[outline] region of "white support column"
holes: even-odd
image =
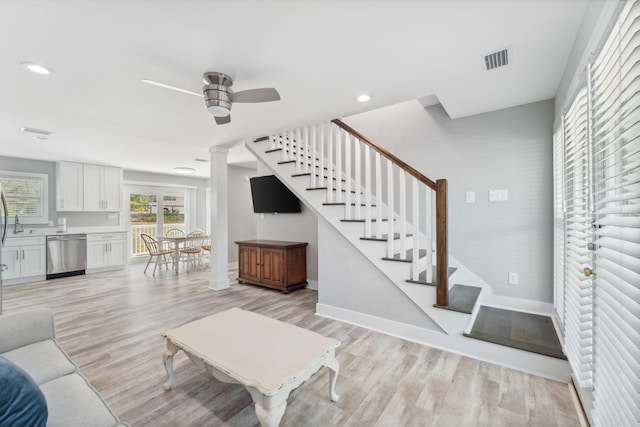
[[[230,287],[230,282],[228,276],[228,266],[229,262],[228,251],[228,171],[227,160],[229,149],[222,147],[214,146],[209,149],[210,158],[211,204],[211,228],[211,242],[212,248],[210,256],[210,262],[211,272],[209,289],[218,290],[226,289]]]
[[[419,245],[420,223],[420,203],[419,182],[415,177],[411,177],[412,189],[411,193],[412,205],[413,232],[412,243],[413,244],[412,251],[412,257],[411,276],[412,280],[418,280],[419,276]]]

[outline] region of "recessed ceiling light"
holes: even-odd
[[[49,139],[45,136],[34,136],[31,138],[38,140],[47,140]]]
[[[187,167],[177,167],[173,169],[176,173],[183,174],[191,174],[195,172],[195,169]]]
[[[24,67],[26,69],[32,72],[43,75],[47,75],[53,73],[53,70],[50,69],[42,65],[29,62],[21,62],[20,65]]]
[[[365,103],[363,102],[367,102],[372,98],[367,94],[363,94],[365,93],[358,95],[355,99],[359,102]]]

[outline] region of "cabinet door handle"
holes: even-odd
[[[20,259],[19,256],[19,250],[16,250],[16,258],[14,259],[18,260]]]
[[[109,243],[109,252],[112,252],[112,245],[113,244]]]
[[[25,250],[22,250],[22,260],[26,259],[25,258]]]

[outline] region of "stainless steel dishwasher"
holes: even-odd
[[[70,235],[55,235],[47,236],[47,273],[46,278],[51,279],[76,275],[85,274],[87,261],[86,238],[86,234],[72,234]]]

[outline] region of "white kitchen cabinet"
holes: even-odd
[[[113,167],[85,164],[83,177],[84,193],[84,211],[119,211],[121,207],[122,181],[122,169]]]
[[[33,281],[44,279],[46,272],[46,249],[44,237],[23,237],[19,238],[8,239],[2,249],[2,263],[6,264],[8,268],[2,274],[3,281],[7,282],[7,284],[30,281],[30,277]]]
[[[82,211],[84,208],[84,190],[83,167],[83,163],[67,162],[57,162],[56,167],[56,211]]]
[[[127,261],[127,254],[126,233],[113,233],[111,234],[89,234],[87,237],[87,269],[113,269],[125,266]]]

